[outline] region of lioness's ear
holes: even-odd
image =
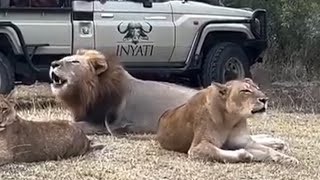
[[[219,83],[215,82],[212,82],[211,85],[216,87],[221,95],[224,96],[226,95],[228,87],[224,84]]]
[[[252,86],[253,86],[257,89],[259,89],[258,83],[257,85],[255,82],[254,83],[252,79],[248,78],[244,78],[244,82],[245,82],[251,85]]]
[[[91,60],[93,61],[91,61],[93,66],[95,70],[96,75],[99,75],[104,72],[108,69],[108,65],[105,59],[106,58],[102,58],[101,57],[97,58]]]
[[[89,50],[85,49],[79,49],[76,51],[76,55],[83,55]]]
[[[16,103],[16,91],[14,88],[9,94],[5,95],[5,99],[9,101],[11,104],[15,105]]]
[[[245,83],[246,82],[250,84],[254,84],[253,80],[250,78],[245,78],[243,79]]]

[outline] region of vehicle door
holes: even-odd
[[[125,1],[117,0],[112,1],[108,0],[104,4],[99,1],[94,1],[94,14],[96,49],[101,50],[106,50],[110,52],[114,52],[126,64],[130,64],[139,65],[139,63],[149,64],[155,64],[164,62],[168,62],[172,54],[174,47],[174,24],[172,20],[172,14],[170,2],[153,2],[151,7],[144,7],[142,2]]]

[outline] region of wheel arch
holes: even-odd
[[[5,33],[0,31],[0,51],[4,54],[6,55],[11,54],[16,54],[18,53],[18,49],[13,40],[12,39],[9,34]]]
[[[14,82],[15,78],[14,75],[14,71],[10,62],[10,61],[3,52],[0,51],[0,59],[1,73],[0,71],[1,78],[0,76],[1,80],[0,81],[4,80],[2,79],[2,75],[4,75],[5,79],[3,79],[6,81],[1,82],[0,92],[1,94],[5,93],[5,94],[10,92],[14,87]]]
[[[19,41],[17,37],[16,33],[15,33],[10,30],[4,28],[0,28],[0,50],[5,50],[12,53],[13,54],[21,54],[22,52],[21,50]],[[5,53],[6,55],[6,52],[2,52]]]
[[[253,35],[248,27],[244,24],[209,24],[203,30],[197,47],[195,53],[196,56],[203,57],[202,60],[203,60],[208,51],[214,46],[219,43],[224,42],[230,42],[238,44],[244,51],[248,57],[251,64],[252,63],[253,63],[256,57],[254,56],[256,56],[249,48],[244,45],[246,41],[254,39],[254,35]]]

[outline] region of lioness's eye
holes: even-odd
[[[243,89],[245,90],[241,90],[241,92],[246,93],[251,93],[251,91],[247,89]]]
[[[74,64],[76,64],[81,63],[77,60],[70,61]]]
[[[5,113],[10,109],[6,108],[2,108],[1,111],[3,113]]]

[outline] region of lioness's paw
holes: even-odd
[[[278,138],[275,138],[269,135],[265,134],[259,134],[257,135],[253,135],[251,136],[254,141],[260,144],[262,144],[271,148],[275,150],[282,150],[286,148],[287,148],[287,143],[284,141]]]
[[[238,159],[239,157],[240,161],[245,162],[251,162],[253,159],[253,155],[244,149],[238,149],[240,150],[236,150],[238,154]]]
[[[299,160],[295,158],[290,156],[288,156],[284,157],[281,161],[283,161],[281,163],[289,164],[294,165],[298,165],[299,164]]]
[[[287,145],[283,142],[284,143],[280,142],[281,143],[274,143],[269,146],[275,150],[284,150],[286,146]]]
[[[269,142],[269,147],[273,148],[275,150],[283,150],[287,148],[287,146],[286,142],[280,139],[274,138],[271,139],[270,137]]]
[[[274,161],[278,163],[284,164],[297,165],[299,164],[299,162],[296,158],[283,154],[279,154],[277,155],[273,158],[273,162]]]

